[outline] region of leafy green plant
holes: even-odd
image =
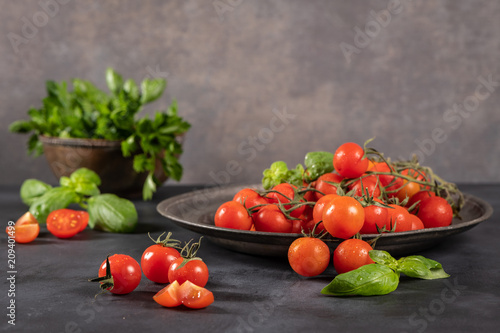
[[[177,158],[183,151],[178,138],[189,130],[190,124],[178,115],[177,104],[175,99],[166,111],[157,111],[152,119],[146,116],[141,118],[136,117],[143,106],[160,98],[166,87],[166,80],[161,78],[145,79],[140,83],[140,88],[133,79],[124,80],[120,74],[109,67],[106,72],[106,80],[110,93],[104,92],[88,81],[76,78],[72,80],[73,91],[68,89],[68,84],[64,81],[58,83],[53,81],[46,81],[47,97],[44,98],[42,108],[31,108],[28,112],[30,120],[17,120],[10,125],[9,130],[18,133],[32,133],[28,141],[28,152],[36,156],[43,154],[43,147],[39,139],[40,135],[51,137],[68,138],[82,138],[116,140],[122,141],[122,152],[125,157],[134,156],[134,171],[148,173],[143,189],[143,199],[151,199],[159,182],[154,175],[156,160],[160,161],[166,176],[176,180],[181,180],[183,169]]]

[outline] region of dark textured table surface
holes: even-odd
[[[336,298],[321,295],[320,290],[334,277],[333,265],[322,276],[315,278],[302,278],[291,270],[286,260],[259,257],[237,253],[204,241],[199,253],[209,267],[210,277],[206,287],[214,293],[215,302],[207,308],[200,310],[189,310],[181,307],[173,309],[162,308],[151,299],[162,286],[149,281],[144,276],[138,288],[130,294],[121,296],[105,294],[94,299],[98,285],[87,282],[88,278],[96,276],[98,267],[108,254],[117,253],[128,254],[139,260],[144,249],[151,244],[147,232],[157,235],[164,231],[172,231],[175,237],[182,240],[197,239],[199,235],[181,228],[157,213],[156,206],[159,201],[195,189],[191,186],[174,186],[162,187],[152,202],[135,201],[139,214],[140,227],[134,234],[111,234],[88,230],[69,240],[56,239],[44,227],[34,243],[15,245],[16,270],[15,280],[9,279],[7,235],[0,238],[0,248],[2,252],[1,329],[7,332],[147,332],[154,331],[191,332],[293,332],[297,331],[396,332],[497,332],[500,325],[500,185],[462,185],[463,191],[486,200],[493,206],[494,212],[491,218],[466,232],[449,238],[441,244],[420,254],[441,262],[451,278],[430,281],[402,278],[398,289],[389,295],[373,297]],[[4,227],[10,219],[15,221],[26,209],[19,198],[18,189],[2,187],[0,191],[0,211]],[[11,300],[15,301],[15,326],[8,324]]]

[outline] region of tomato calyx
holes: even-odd
[[[177,249],[183,249],[180,245],[180,241],[175,239],[171,239],[172,233],[173,232],[168,232],[168,233],[162,241],[161,237],[166,233],[164,231],[161,235],[160,234],[156,240],[152,238],[149,232],[148,231],[148,235],[151,240],[156,244],[165,247],[171,247]]]
[[[198,260],[203,261],[200,257],[196,257],[197,252],[201,246],[201,241],[203,237],[202,235],[198,241],[191,244],[192,240],[189,241],[185,244],[180,253],[183,260],[180,265],[175,268],[175,270],[178,270],[185,266],[188,262],[195,260]]]
[[[109,258],[110,255],[107,255],[106,260],[106,272],[104,276],[90,279],[87,280],[90,282],[99,282],[100,286],[101,292],[95,295],[96,298],[99,295],[107,292],[114,287],[114,281],[113,277],[111,273],[111,269],[110,265]]]

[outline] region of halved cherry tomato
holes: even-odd
[[[204,308],[208,306],[214,302],[214,297],[212,292],[205,288],[197,285],[188,280],[182,283],[178,289],[178,298],[184,306],[194,309],[199,309]]]
[[[12,238],[18,243],[27,243],[31,242],[36,239],[39,234],[40,229],[39,224],[35,217],[29,212],[25,212],[16,222],[13,226],[8,226],[6,229],[7,234]]]
[[[178,296],[178,291],[180,286],[177,280],[174,281],[162,289],[156,294],[152,298],[159,304],[165,307],[175,307],[181,305],[182,303]]]
[[[59,209],[51,212],[47,218],[47,229],[54,235],[59,238],[70,238],[74,236],[78,233],[84,230],[88,223],[89,218],[89,214],[84,211],[80,211],[64,208],[66,209]]]

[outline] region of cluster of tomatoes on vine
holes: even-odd
[[[127,294],[138,288],[143,273],[150,280],[159,284],[168,284],[153,296],[154,301],[165,307],[175,307],[183,305],[189,308],[198,309],[206,307],[214,301],[213,293],[205,288],[209,277],[208,267],[196,254],[200,246],[201,240],[194,243],[188,242],[181,248],[180,241],[172,239],[170,233],[162,240],[163,233],[156,240],[152,239],[155,243],[147,248],[142,255],[140,264],[131,256],[123,254],[117,254],[107,257],[101,265],[98,272],[98,277],[88,281],[99,282],[102,292],[108,291],[114,294]]]
[[[463,197],[454,184],[446,182],[432,172],[430,168],[421,166],[415,161],[391,162],[375,149],[363,147],[355,143],[347,142],[338,147],[331,161],[331,172],[326,172],[311,180],[306,169],[299,185],[288,182],[279,183],[267,190],[245,188],[238,192],[231,201],[223,203],[216,212],[214,220],[216,226],[243,230],[253,230],[262,232],[299,233],[309,234],[316,244],[323,241],[316,239],[327,235],[334,238],[347,239],[367,234],[376,235],[385,232],[402,232],[429,228],[449,226],[463,203]],[[361,245],[363,241],[359,239],[353,239],[348,242],[367,249],[365,258],[369,262],[368,252],[371,246]],[[353,260],[343,260],[351,264]],[[345,246],[339,246],[339,250]]]

